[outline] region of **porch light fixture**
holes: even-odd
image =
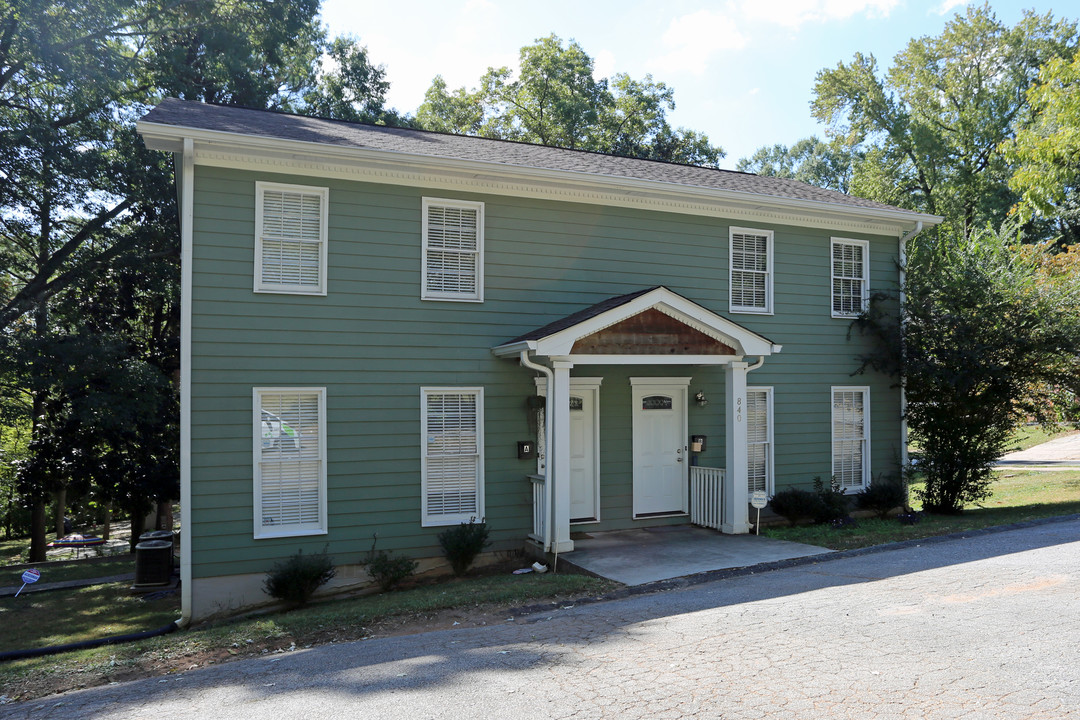
[[[695,394],[694,398],[699,407],[703,407],[707,405],[708,401],[703,391],[699,391]]]

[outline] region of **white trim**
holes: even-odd
[[[190,621],[192,610],[192,539],[195,529],[192,512],[191,471],[191,393],[193,254],[194,178],[194,151],[191,139],[184,139],[181,159],[180,218],[181,252],[180,404],[180,514],[181,524],[180,543],[181,623],[185,624]]]
[[[829,246],[829,302],[831,317],[849,319],[857,317],[861,312],[865,310],[869,299],[870,277],[870,247],[869,242],[865,240],[836,237],[832,237]],[[837,279],[851,279],[849,278],[838,278],[835,273],[835,262],[834,253],[836,245],[847,245],[861,247],[863,252],[862,269],[862,283],[860,312],[838,312],[835,308],[835,295],[834,284]]]
[[[688,387],[692,381],[692,377],[629,377],[630,386],[635,387],[640,385],[644,386],[655,385]],[[642,363],[643,364],[652,364],[647,362]]]
[[[729,312],[740,314],[773,315],[773,294],[775,270],[774,265],[774,232],[769,230],[731,226],[729,230],[729,274],[728,278],[729,292]],[[766,238],[766,260],[767,268],[764,273],[765,279],[765,306],[760,308],[755,306],[736,305],[733,298],[734,290],[734,246],[734,234],[759,236]],[[740,272],[750,272],[741,269]]]
[[[943,218],[899,209],[844,206],[825,202],[640,179],[518,166],[505,163],[427,156],[311,142],[253,136],[246,134],[140,121],[135,126],[149,149],[177,151],[183,138],[195,139],[197,164],[240,169],[433,188],[454,192],[473,192],[655,210],[705,216],[892,236],[915,227],[917,223],[938,224]]]
[[[764,392],[766,396],[767,450],[766,463],[766,493],[770,498],[775,494],[774,435],[775,420],[774,413],[774,386],[746,386],[747,395],[752,392]]]
[[[473,521],[482,521],[485,516],[485,478],[484,468],[485,462],[484,439],[485,434],[484,413],[484,388],[480,386],[463,387],[455,386],[422,386],[420,390],[420,420],[421,424],[420,445],[421,469],[421,527],[432,527],[452,525]],[[476,443],[477,469],[476,506],[474,512],[429,516],[428,511],[427,476],[428,454],[428,396],[437,394],[464,395],[474,395],[476,399]]]
[[[837,392],[861,392],[863,396],[863,427],[864,431],[862,441],[862,484],[858,487],[852,487],[846,489],[858,491],[869,486],[871,474],[871,419],[870,390],[869,386],[832,386],[830,392],[830,435],[831,477],[836,478],[835,427],[835,397]]]
[[[327,292],[328,258],[328,221],[329,187],[323,187],[255,181],[255,232],[254,255],[254,293],[263,293],[325,296]],[[320,202],[319,219],[319,253],[318,284],[314,287],[304,285],[264,282],[262,278],[264,203],[264,195],[267,191],[296,193],[317,196]]]
[[[570,392],[592,392],[593,406],[593,423],[594,489],[595,495],[594,499],[596,514],[593,519],[570,523],[573,525],[594,523],[601,521],[600,492],[600,392],[603,377],[580,377],[570,376]],[[547,397],[547,383],[545,377],[534,377],[537,397]],[[544,424],[538,423],[537,433],[538,447],[542,444],[546,454],[548,446]],[[538,474],[544,475],[547,458],[537,457]],[[546,417],[547,410],[545,406],[544,411]]]
[[[422,220],[421,299],[435,301],[469,302],[482,303],[484,299],[484,272],[485,206],[484,202],[427,197],[422,197]],[[462,208],[476,211],[477,232],[475,258],[475,292],[470,294],[458,292],[428,291],[429,209],[433,207],[443,207]]]
[[[289,387],[259,386],[252,389],[253,407],[253,518],[255,539],[320,535],[327,533],[327,466],[326,387],[295,386]],[[262,438],[262,395],[289,394],[317,394],[318,435],[317,442],[319,469],[318,510],[319,516],[316,525],[285,526],[268,528],[262,525],[262,489],[261,466]]]

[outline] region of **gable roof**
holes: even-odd
[[[765,356],[780,352],[781,346],[737,323],[715,313],[664,286],[655,286],[605,300],[492,348],[492,353],[499,357],[513,357],[526,350],[535,355],[554,357],[559,356],[574,357],[576,362],[612,362],[612,356],[583,356],[575,354],[574,346],[577,341],[649,310],[658,310],[691,328],[734,348],[739,356],[752,355]],[[650,356],[649,362],[714,364],[727,361],[731,358],[670,355]]]

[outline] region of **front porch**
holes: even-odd
[[[687,525],[675,525],[628,530],[572,534],[575,550],[559,555],[558,564],[568,563],[588,573],[633,586],[718,570],[742,567],[833,552],[825,548],[746,534],[740,535],[722,534],[715,530]]]

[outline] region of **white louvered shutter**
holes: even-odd
[[[425,469],[424,485],[426,516],[430,519],[445,518],[456,519],[480,518],[479,495],[480,472],[479,393],[471,392],[428,392],[425,396]]]
[[[863,487],[865,481],[866,441],[867,436],[866,417],[866,395],[863,389],[833,390],[832,418],[833,454],[833,476],[843,489],[857,489]]]
[[[320,405],[322,397],[320,392],[292,391],[285,392],[261,391],[260,399],[261,448],[259,458],[261,524],[263,528],[286,529],[318,528],[321,524],[323,464],[321,434],[324,430],[320,424]]]
[[[730,301],[732,308],[765,311],[769,310],[769,287],[770,275],[768,245],[769,239],[767,235],[734,232],[731,236],[731,278]]]
[[[862,312],[867,294],[865,249],[861,244],[842,242],[832,242],[832,310],[834,315],[847,316],[855,316]]]
[[[768,415],[768,392],[763,390],[747,390],[747,413],[748,477],[748,492],[769,491],[770,466],[769,427],[770,419]]]
[[[319,193],[265,189],[262,193],[261,251],[259,260],[261,264],[261,283],[262,287],[288,286],[305,289],[316,290],[322,286],[323,196]]]
[[[481,229],[480,224],[481,213],[479,207],[427,204],[426,209],[426,234],[424,286],[424,296],[469,299],[479,298]]]

